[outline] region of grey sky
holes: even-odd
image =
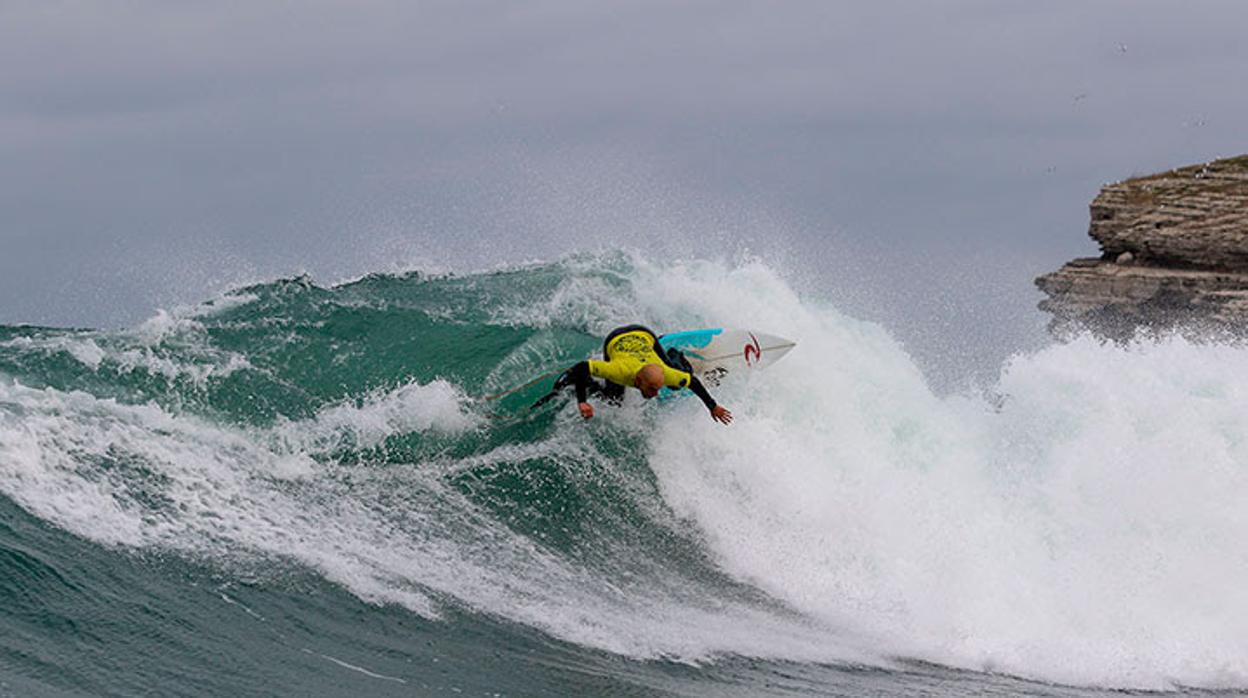
[[[12,2],[0,4],[0,322],[105,326],[132,323],[159,306],[198,301],[231,285],[307,270],[322,281],[407,266],[465,269],[557,255],[576,246],[658,243],[691,255],[745,247],[794,261],[792,272],[857,315],[882,320],[923,359],[961,351],[989,360],[1039,337],[1032,276],[1095,249],[1086,238],[1086,204],[1104,181],[1247,151],[1248,2],[1197,1],[689,2],[561,2],[141,3]]]

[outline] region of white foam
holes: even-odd
[[[274,429],[274,434],[288,449],[301,451],[322,451],[345,445],[360,448],[377,446],[390,436],[432,431],[458,433],[479,426],[480,418],[466,408],[467,398],[460,390],[445,380],[436,380],[426,384],[410,382],[392,390],[376,390],[358,399],[352,399],[321,409],[314,419],[294,422],[284,422]]]
[[[65,333],[15,337],[0,343],[0,347],[19,350],[25,352],[40,352],[45,354],[66,353],[79,362],[93,370],[97,370],[107,355],[106,351],[100,347],[92,337]]]
[[[518,533],[466,498],[445,479],[463,470],[461,464],[434,461],[404,465],[347,467],[313,459],[314,450],[333,444],[326,435],[347,428],[364,442],[374,442],[388,429],[409,429],[413,422],[392,421],[397,412],[433,395],[448,399],[456,392],[441,384],[405,387],[362,406],[336,406],[307,421],[259,431],[220,427],[185,415],[174,416],[153,405],[126,405],[78,392],[38,390],[13,383],[0,385],[0,490],[35,514],[84,537],[110,545],[169,548],[223,559],[255,555],[294,559],[369,602],[398,604],[433,619],[440,613],[430,591],[476,610],[540,629],[565,640],[631,656],[695,661],[727,652],[785,658],[862,661],[863,657],[819,627],[744,603],[708,598],[696,580],[666,577],[661,567],[641,581],[627,546],[619,546],[618,574],[590,569]],[[567,433],[524,449],[505,447],[476,458],[472,467],[486,471],[544,456],[559,462],[566,478],[579,478],[598,456],[582,424],[566,421]],[[416,420],[432,429],[466,427],[471,418],[443,413]],[[603,539],[601,557],[611,561],[616,542]]]
[[[1248,686],[1248,477],[1248,349],[1171,340],[1120,348],[1087,338],[1016,358],[1005,367],[996,390],[1005,396],[1000,410],[975,395],[937,399],[902,349],[880,331],[799,300],[765,266],[750,264],[730,270],[699,263],[638,285],[654,291],[648,310],[678,323],[758,327],[799,341],[791,356],[749,382],[725,385],[718,396],[739,417],[729,429],[710,422],[699,404],[683,404],[652,438],[652,462],[670,505],[702,530],[724,569],[826,622],[874,637],[870,648],[883,653],[1070,683],[1121,687]]]
[[[627,295],[628,285],[618,288],[606,279],[593,276],[572,276],[560,282],[550,296],[540,302],[527,302],[512,306],[504,306],[494,311],[491,321],[498,324],[545,328],[553,326],[557,322],[560,326],[582,327],[594,332],[606,332],[620,318],[634,317],[636,312]]]
[[[226,377],[238,371],[254,368],[246,357],[236,352],[218,350],[208,342],[204,326],[194,318],[203,316],[204,312],[194,308],[172,313],[162,310],[133,330],[113,332],[97,331],[56,331],[34,330],[31,335],[15,337],[0,343],[0,347],[45,355],[66,354],[93,371],[109,369],[124,373],[142,371],[171,381],[184,379],[202,387],[209,379]],[[167,344],[176,344],[176,350],[172,352]]]

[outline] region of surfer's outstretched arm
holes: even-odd
[[[689,384],[689,388],[693,393],[699,397],[711,413],[712,418],[724,424],[729,424],[732,420],[732,415],[730,411],[716,403],[697,376],[692,376]]]
[[[689,385],[689,389],[700,398],[708,410],[713,410],[717,405],[717,403],[708,392],[703,383],[699,380],[697,376],[692,376]]]
[[[579,410],[584,419],[591,419],[594,413],[592,407],[587,401],[590,379],[589,361],[582,361],[567,371],[567,375],[574,385]]]

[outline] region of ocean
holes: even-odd
[[[303,276],[251,285],[121,330],[0,326],[0,696],[268,695],[671,696],[1081,696],[1151,691],[1240,691],[1248,681],[1248,348],[1168,337],[1114,346],[1086,336],[1011,357],[989,384],[938,393],[887,328],[847,316],[762,260],[657,262],[634,253],[608,252],[471,274],[376,274],[332,286]],[[553,379],[493,398],[590,355],[610,328],[635,322],[664,331],[720,326],[753,328],[798,341],[782,362],[712,391],[737,417],[730,427],[714,423],[696,398],[646,402],[637,395],[585,422],[567,398],[528,410]]]

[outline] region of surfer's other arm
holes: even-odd
[[[693,393],[699,397],[710,412],[713,419],[724,424],[729,424],[732,420],[732,415],[730,411],[716,403],[697,376],[692,376],[688,387]]]

